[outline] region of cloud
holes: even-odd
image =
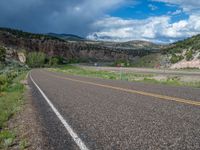
[[[182,10],[179,9],[175,11],[174,12],[170,11],[166,14],[170,15],[178,15],[182,13],[183,13]]]
[[[154,5],[150,4],[147,6],[153,11],[158,9],[158,7]]]
[[[186,12],[193,13],[195,11],[199,12],[200,6],[200,1],[198,0],[151,0],[153,1],[162,2],[166,3],[170,5],[170,4],[175,5],[177,5],[181,7]]]
[[[80,35],[85,35],[91,31],[90,26],[95,20],[107,14],[107,11],[117,8],[126,4],[131,1],[117,0],[103,0],[99,1],[95,0],[61,0],[57,1],[53,0],[5,0],[1,0],[0,5],[0,26],[3,26],[17,28],[33,32],[59,32],[72,33]]]
[[[145,40],[159,42],[171,42],[191,36],[200,33],[200,19],[199,15],[200,5],[200,1],[196,0],[148,0],[147,6],[152,10],[158,9],[156,6],[151,4],[151,1],[163,2],[170,7],[179,6],[177,10],[169,12],[164,16],[150,17],[142,20],[136,19],[126,19],[109,16],[109,12],[115,9],[128,7],[134,10],[135,5],[142,1],[136,0],[66,0],[61,0],[57,1],[53,0],[0,0],[0,26],[22,29],[26,31],[42,33],[52,32],[63,33],[71,33],[83,36],[86,36],[91,39],[124,41],[131,40]],[[172,16],[181,14],[185,12],[189,15],[188,19],[172,22]]]
[[[160,43],[165,43],[172,42],[185,38],[189,37],[196,34],[200,33],[200,16],[196,15],[192,15],[188,18],[190,19],[183,20],[173,23],[171,23],[171,17],[169,16],[152,17],[145,19],[141,20],[131,19],[128,20],[120,18],[114,17],[108,17],[104,19],[97,21],[92,25],[99,29],[101,30],[99,32],[95,32],[88,35],[88,38],[94,40],[122,41],[137,40],[143,40],[155,42]]]

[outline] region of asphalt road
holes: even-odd
[[[178,149],[185,150],[200,149],[200,89],[185,87],[177,87],[140,83],[130,83],[126,81],[119,81],[73,76],[60,73],[56,73],[38,69],[32,70],[30,74],[33,80],[48,98],[61,115],[85,145],[89,149],[117,150],[150,149]],[[47,145],[48,149],[62,150],[67,149],[81,149],[59,119],[35,85],[31,80],[29,75],[29,80],[34,100],[40,116],[42,124],[46,129],[44,133],[49,141]]]

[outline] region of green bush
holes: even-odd
[[[59,64],[60,64],[60,62],[59,58],[55,57],[51,57],[49,60],[49,65],[51,66],[55,66]]]
[[[0,63],[4,63],[5,62],[6,52],[5,48],[1,47],[0,48]]]
[[[191,50],[187,51],[185,55],[186,55],[186,60],[188,61],[192,59],[193,57],[193,52],[194,51]]]
[[[173,64],[178,62],[184,59],[185,58],[181,55],[179,56],[175,54],[172,54],[170,61],[172,64],[173,62]]]
[[[68,61],[68,63],[73,63],[71,64],[76,63],[80,63],[80,60],[77,58],[70,58]]]
[[[65,64],[69,63],[64,57],[60,56],[55,56],[51,57],[48,57],[46,61],[46,62],[49,66],[53,66]]]
[[[4,88],[5,90],[8,85],[8,79],[6,75],[0,75],[0,92],[4,90]]]
[[[9,72],[2,74],[0,74],[0,92],[1,92],[7,89],[10,84],[11,86],[11,84],[13,80],[13,79],[17,77],[18,73],[17,71],[9,71]]]
[[[43,67],[45,63],[46,55],[42,52],[32,52],[28,54],[27,59],[27,64],[30,65],[28,66],[33,68],[38,67]]]

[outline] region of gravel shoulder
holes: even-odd
[[[14,144],[8,149],[15,150],[23,149],[30,150],[47,150],[47,141],[44,135],[43,134],[45,130],[42,126],[40,122],[39,116],[32,97],[31,91],[29,86],[27,84],[27,89],[24,95],[25,101],[20,112],[16,113],[14,117],[9,120],[8,124],[8,128],[16,133],[16,137]]]

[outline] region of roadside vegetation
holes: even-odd
[[[25,89],[23,84],[20,81],[24,79],[27,72],[25,71],[19,71],[21,72],[16,71],[12,71],[5,74],[1,74],[0,77],[0,122],[0,149],[5,149],[12,145],[14,141],[15,137],[15,133],[14,132],[7,129],[7,122],[15,113],[19,111],[23,103],[23,94]]]
[[[18,64],[12,63],[7,63],[5,60],[5,50],[2,48],[0,48],[0,99],[0,149],[8,149],[13,143],[16,137],[15,132],[8,129],[8,122],[13,115],[14,115],[20,110],[23,103],[24,102],[23,95],[25,89],[23,84],[21,82],[25,77],[27,73],[27,68]]]
[[[27,59],[26,64],[31,68],[38,68],[47,67],[60,65],[68,63],[69,63],[71,62],[68,62],[72,60],[66,61],[63,57],[55,56],[51,56],[51,57],[46,55],[45,53],[41,52],[31,52],[27,54]]]
[[[61,72],[66,73],[72,75],[76,75],[88,77],[93,77],[106,79],[119,80],[124,80],[132,82],[141,82],[148,83],[161,84],[179,86],[188,86],[200,88],[200,82],[187,82],[181,81],[179,77],[177,76],[169,76],[165,78],[161,79],[156,77],[157,76],[153,74],[149,74],[131,73],[124,73],[126,72],[119,73],[121,72],[104,71],[89,69],[78,67],[79,66],[65,65],[67,66],[62,66],[54,68],[49,68],[48,70],[57,72]]]
[[[45,63],[46,55],[44,53],[40,52],[32,52],[28,54],[27,57],[27,62],[28,66],[34,68],[39,67],[43,67]]]
[[[15,118],[18,114],[22,109],[25,100],[24,98],[25,86],[24,84],[25,78],[28,72],[29,68],[39,68],[43,67],[56,66],[60,64],[63,64],[63,60],[62,57],[57,57],[55,56],[51,57],[47,57],[46,53],[40,52],[30,52],[28,53],[24,50],[19,51],[22,52],[26,58],[26,64],[20,63],[21,62],[14,60],[16,59],[10,59],[6,58],[6,48],[0,46],[0,149],[11,149],[14,147],[18,149],[25,149],[26,146],[27,148],[27,139],[23,139],[19,138],[18,133],[18,127],[15,129],[9,127],[10,122],[13,117]]]
[[[132,74],[128,73],[124,74],[124,73],[121,74],[117,72],[105,71],[98,71],[90,69],[87,69],[76,66],[70,65],[65,65],[67,66],[62,66],[54,68],[50,68],[47,70],[53,71],[62,72],[73,75],[78,75],[88,77],[94,77],[106,79],[121,80],[131,80],[135,77],[136,78],[141,77],[145,78],[143,77],[150,77],[153,75],[149,74],[136,74],[130,73]]]

